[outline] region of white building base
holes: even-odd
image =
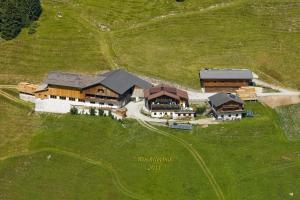
[[[76,106],[77,107],[81,106],[86,107],[90,107],[108,109],[108,108],[112,109],[116,109],[119,107],[115,105],[111,106],[107,104],[102,105],[98,103],[83,102],[75,101],[71,101],[67,99],[65,100],[58,99],[54,99],[48,98],[50,99],[36,99],[35,102],[35,111],[42,112],[61,113],[69,113],[72,106]]]
[[[25,101],[26,101],[30,102],[35,103],[36,99],[34,95],[24,94],[25,93],[20,93],[19,96],[19,98]]]
[[[224,121],[231,120],[241,120],[242,118],[242,113],[238,113],[240,114],[221,114],[217,115],[216,120],[226,120]]]
[[[195,117],[195,113],[191,112],[181,113],[183,112],[167,111],[151,111],[150,114],[151,112],[151,117],[154,118],[165,118],[178,119],[193,118]]]

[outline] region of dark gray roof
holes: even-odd
[[[193,126],[190,124],[173,124],[169,125],[170,128],[175,129],[190,130],[192,130]]]
[[[246,69],[206,69],[200,71],[200,79],[251,79],[249,80],[253,79],[253,76],[251,71]]]
[[[244,101],[242,100],[237,96],[232,94],[219,93],[214,95],[210,97],[209,96],[209,100],[214,107],[217,107],[226,103],[232,101],[242,104],[244,104]]]
[[[99,81],[98,77],[88,75],[84,75],[72,73],[62,72],[50,72],[46,78],[44,82],[45,84],[49,85],[53,85],[70,87],[77,88],[81,89],[86,87],[90,85],[95,83],[95,82]]]
[[[50,72],[46,78],[44,83],[48,85],[53,85],[71,87],[75,88],[82,89],[96,85],[100,84],[120,94],[124,93],[135,85],[143,89],[150,88],[152,85],[146,81],[145,81],[140,78],[121,69],[116,70],[112,71],[106,73],[95,76],[88,75],[84,75],[72,73],[60,72]]]
[[[122,94],[134,86],[137,86],[143,89],[147,89],[151,87],[152,85],[146,81],[124,70],[120,69],[119,69],[100,75],[105,77],[101,82],[101,84],[110,89],[118,93],[118,94]]]

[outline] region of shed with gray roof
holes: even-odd
[[[200,83],[203,91],[208,92],[214,93],[218,92],[231,93],[235,93],[239,88],[248,86],[253,85],[253,76],[251,71],[247,69],[203,69],[205,70],[201,70],[199,75],[200,79]]]

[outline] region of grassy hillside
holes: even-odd
[[[55,115],[41,114],[39,118],[30,118],[35,122],[42,123],[32,136],[30,144],[26,145],[27,153],[0,161],[0,199],[7,199],[67,199],[80,198],[85,199],[149,199],[217,199],[209,181],[200,167],[196,163],[193,156],[177,142],[144,128],[134,121],[127,121],[123,124],[109,118],[85,116]],[[184,132],[167,129],[163,130],[183,139],[196,149],[203,159],[219,185],[226,199],[247,199],[251,200],[278,199],[290,199],[289,193],[293,193],[296,198],[299,194],[300,150],[298,141],[288,141],[278,124],[278,117],[274,111],[259,104],[247,104],[247,109],[253,110],[256,118],[210,126],[206,128],[196,128],[191,132]],[[16,123],[15,128],[24,128],[23,124]],[[15,129],[8,129],[9,134],[16,133]]]
[[[234,1],[233,3],[218,7],[197,12],[186,13],[151,23],[143,24],[139,27],[125,30],[116,31],[113,35],[113,47],[122,64],[130,69],[142,73],[169,79],[175,81],[182,82],[187,85],[199,86],[198,73],[200,68],[209,67],[226,67],[249,68],[253,70],[265,79],[272,81],[276,81],[295,88],[300,88],[299,76],[300,72],[299,64],[300,44],[299,29],[300,31],[299,12],[300,4],[286,1]]]
[[[43,5],[44,11],[38,22],[39,26],[36,33],[32,35],[28,35],[28,30],[24,29],[21,35],[15,39],[10,41],[0,41],[0,80],[4,83],[14,83],[21,80],[41,80],[46,72],[52,70],[63,70],[87,72],[92,72],[106,69],[108,65],[102,54],[100,41],[101,37],[97,31],[88,23],[83,20],[69,7],[66,4],[52,1],[46,1]],[[58,17],[61,12],[62,17]]]
[[[39,117],[33,114],[29,108],[14,103],[1,96],[0,97],[0,130],[0,157],[6,156],[17,153],[22,152],[27,150],[28,144],[35,132],[39,127],[40,124]]]
[[[299,33],[300,26],[299,19],[299,3],[289,0],[266,0],[260,1],[238,0],[234,1],[224,0],[187,0],[181,4],[175,1],[165,1],[119,0],[115,1],[101,0],[78,0],[56,1],[44,0],[43,5],[44,11],[41,17],[37,31],[34,35],[28,35],[26,29],[17,39],[8,42],[0,41],[0,83],[15,83],[21,80],[41,80],[42,76],[50,70],[58,70],[77,71],[91,73],[106,69],[122,66],[132,71],[147,75],[163,78],[194,87],[198,87],[198,70],[204,67],[236,67],[251,68],[266,80],[300,89],[299,74],[299,48],[300,44]]]
[[[297,105],[293,105],[280,107],[276,109],[280,119],[280,124],[285,131],[287,135],[287,137],[293,140],[299,140],[300,138],[300,104],[295,104]]]

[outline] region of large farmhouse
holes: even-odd
[[[159,118],[166,117],[177,118],[194,117],[194,112],[189,107],[188,95],[187,92],[170,86],[164,85],[159,85],[145,90],[145,106],[148,111],[150,111],[152,117]]]
[[[48,112],[65,113],[69,112],[71,107],[78,106],[84,107],[107,108],[114,109],[124,107],[132,98],[136,99],[143,98],[143,90],[151,87],[151,84],[124,70],[120,69],[93,76],[61,72],[50,72],[47,76],[43,84],[37,87],[34,92],[27,92],[26,86],[20,89],[20,98],[33,100],[36,105],[35,110]]]
[[[217,120],[230,120],[241,119],[244,112],[244,101],[242,100],[237,96],[232,94],[219,93],[209,97],[209,102],[211,106],[212,112],[214,116]]]
[[[222,92],[227,93],[235,93],[239,88],[252,85],[253,84],[252,82],[253,76],[251,71],[246,69],[206,69],[200,71],[200,82],[203,92],[214,93]]]

